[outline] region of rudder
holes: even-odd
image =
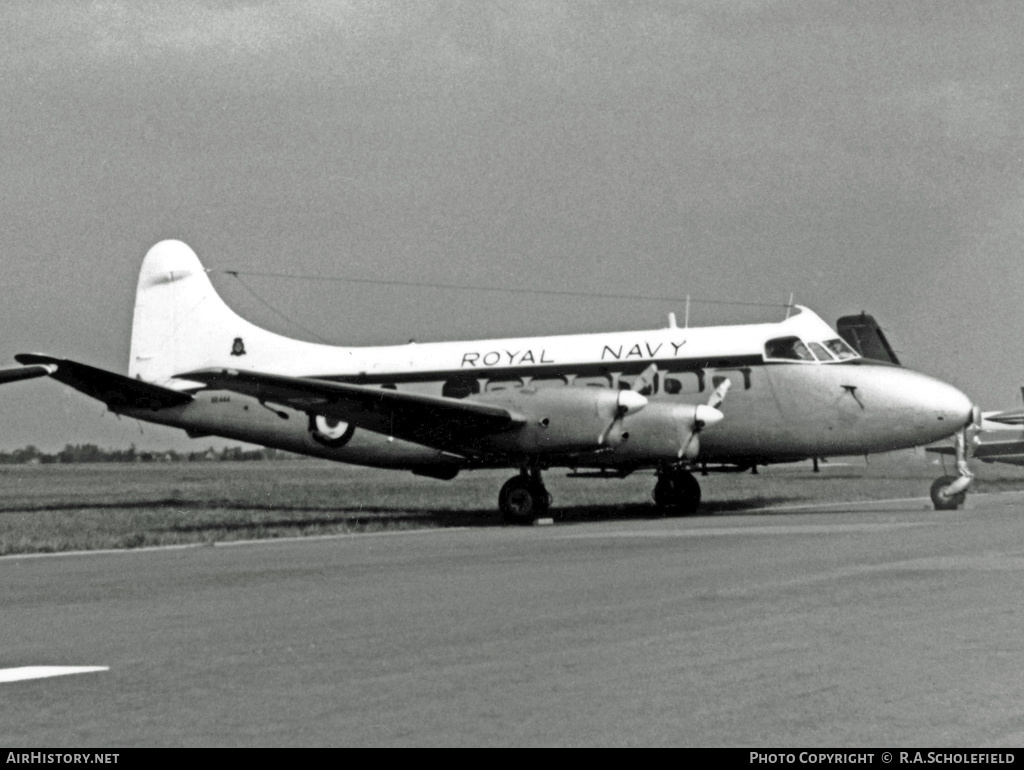
[[[873,316],[863,313],[856,315],[843,316],[837,320],[836,329],[842,338],[859,352],[863,357],[900,365],[898,358]]]
[[[154,245],[147,253],[141,266],[136,294],[128,371],[130,377],[171,387],[181,387],[181,382],[171,378],[174,374],[208,366],[224,365],[232,360],[232,354],[243,355],[245,342],[255,336],[278,337],[244,320],[228,307],[219,296],[194,251],[185,243],[175,240],[165,240]]]

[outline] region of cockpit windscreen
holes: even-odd
[[[820,342],[815,341],[804,343],[800,338],[793,336],[771,339],[765,343],[764,356],[766,360],[782,360],[816,362],[831,362],[848,360],[858,357],[857,353],[844,341],[838,337]]]

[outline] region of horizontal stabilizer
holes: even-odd
[[[44,376],[51,374],[57,369],[55,365],[35,365],[4,369],[0,370],[0,384],[4,384],[12,382]]]
[[[973,459],[988,463],[998,463],[1016,465],[1024,465],[1024,441],[1016,439],[1007,439],[991,438],[983,437],[981,441],[972,451]],[[957,450],[952,446],[938,446],[926,446],[926,451],[935,454],[949,456],[955,456]],[[1015,431],[1007,431],[1011,433],[1018,433]]]
[[[995,422],[1007,425],[1024,425],[1024,410],[1019,409],[989,413],[983,415],[984,419]],[[1022,395],[1024,395],[1024,387],[1021,387]]]
[[[1018,409],[1014,410],[992,413],[985,413],[983,416],[985,420],[1008,425],[1024,425],[1024,410]]]
[[[181,379],[206,383],[209,388],[227,390],[310,413],[344,421],[368,430],[448,451],[463,452],[476,438],[520,428],[525,422],[524,418],[500,406],[462,400],[324,380],[227,369],[206,369],[175,375]]]
[[[842,338],[865,358],[901,365],[899,361],[882,330],[873,317],[863,312],[858,315],[851,315],[842,317],[837,320],[836,329]]]
[[[28,368],[42,369],[54,379],[106,404],[113,410],[135,408],[156,410],[185,404],[193,400],[191,395],[70,360],[35,354],[18,354],[14,358]]]

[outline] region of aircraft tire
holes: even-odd
[[[668,515],[693,515],[698,510],[701,499],[701,489],[698,481],[688,470],[676,469],[660,475],[655,487],[653,495],[656,505]]]
[[[958,479],[958,477],[952,476],[944,476],[935,480],[932,484],[930,490],[930,494],[935,510],[956,510],[965,503],[967,491],[965,490],[950,497],[942,497],[939,492]]]
[[[511,524],[528,524],[543,516],[548,509],[551,501],[551,497],[544,486],[522,476],[515,476],[504,484],[499,494],[499,510],[504,521]]]

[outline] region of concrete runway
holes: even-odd
[[[1024,745],[1024,493],[974,495],[965,511],[934,513],[923,499],[675,519],[627,520],[528,528],[461,529],[163,550],[0,559],[0,668],[43,665],[108,666],[110,671],[0,684],[0,744],[14,746],[591,745],[965,747]]]

